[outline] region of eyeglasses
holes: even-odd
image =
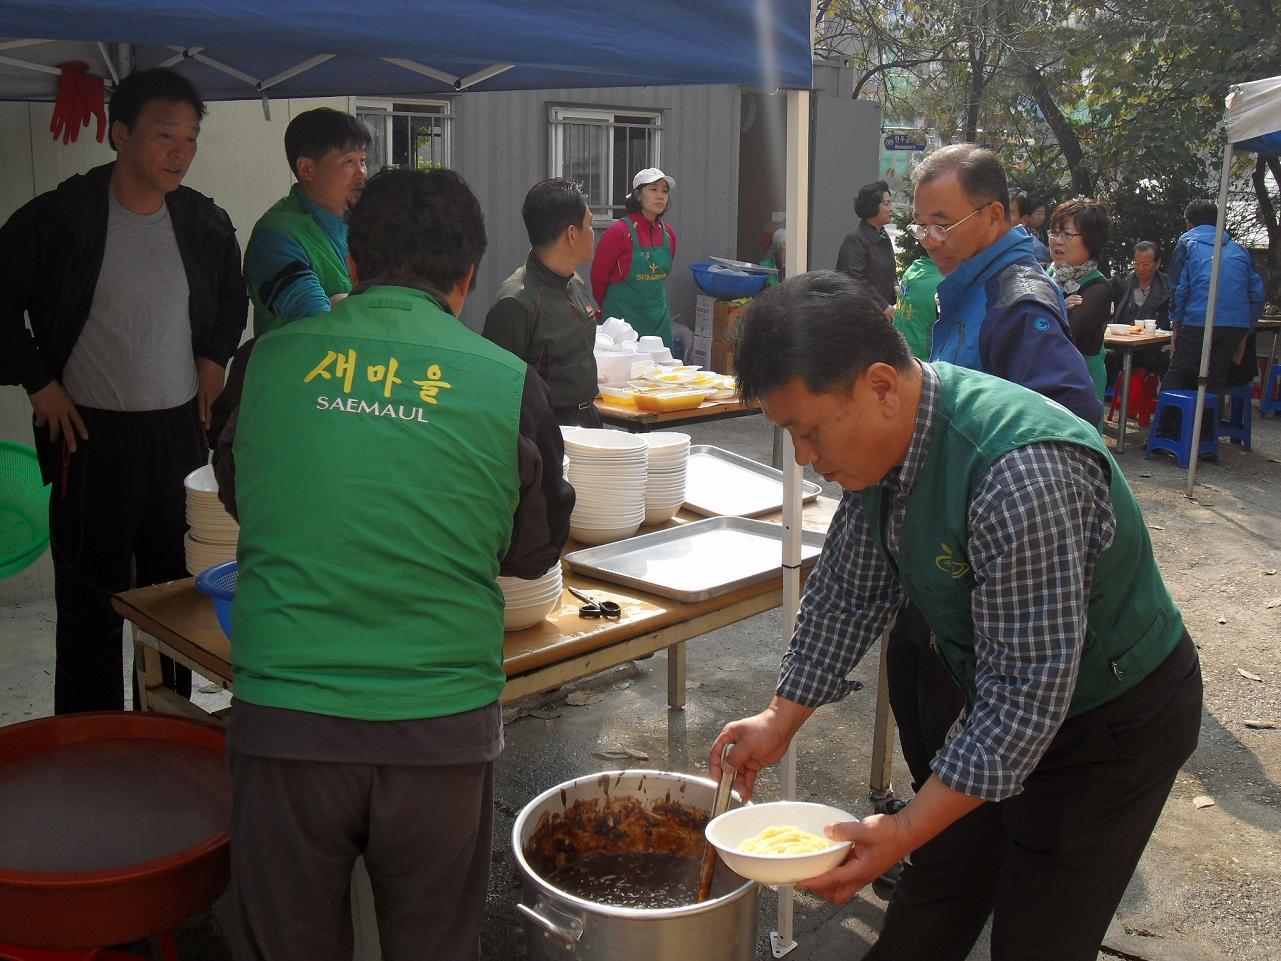
[[[1048,236],[1065,239],[1079,237],[1083,235],[1079,232],[1070,231],[1064,230],[1056,230],[1052,229],[1048,231]]]
[[[923,225],[915,223],[908,224],[906,230],[920,243],[927,239],[940,244],[946,241],[949,232],[967,221],[980,211],[997,201],[989,201],[977,207],[968,215],[955,223],[948,226],[936,225]]]

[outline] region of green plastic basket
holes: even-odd
[[[37,560],[49,545],[49,507],[50,487],[43,484],[36,452],[31,447],[7,441],[0,441],[0,579],[16,574]]]

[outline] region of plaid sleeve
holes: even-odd
[[[903,593],[887,562],[875,546],[857,493],[847,492],[834,515],[821,557],[807,580],[791,644],[783,657],[777,694],[808,708],[842,699],[851,691],[847,675],[883,632],[902,601]]]
[[[1099,455],[1074,444],[1046,443],[1023,447],[998,460],[984,479],[970,507],[969,553],[976,579],[972,600],[975,640],[977,698],[961,731],[935,756],[932,769],[944,784],[959,792],[993,801],[1018,794],[1065,719],[1075,689],[1086,628],[1090,586],[1097,555],[1111,543],[1115,530],[1107,469]]]

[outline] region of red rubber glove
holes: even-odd
[[[97,119],[97,141],[102,143],[106,127],[104,103],[104,83],[103,78],[87,74],[88,65],[80,60],[61,64],[57,98],[49,129],[56,141],[60,136],[64,145],[77,140],[80,127],[87,125],[91,116]]]

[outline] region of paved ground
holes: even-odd
[[[1275,664],[1281,622],[1281,424],[1274,420],[1257,425],[1254,452],[1226,449],[1222,465],[1202,468],[1198,502],[1182,497],[1182,475],[1169,460],[1144,461],[1133,447],[1120,460],[1140,498],[1168,582],[1201,649],[1207,690],[1201,745],[1182,774],[1100,956],[1107,959],[1270,961],[1281,957],[1281,732],[1246,724],[1281,720],[1281,674]],[[498,766],[496,838],[483,957],[495,961],[525,957],[525,940],[515,908],[520,889],[509,859],[511,823],[524,805],[542,790],[573,777],[619,765],[593,753],[623,746],[648,753],[647,767],[701,772],[707,749],[723,722],[758,710],[771,692],[784,639],[778,612],[771,612],[689,642],[690,692],[685,711],[666,710],[664,655],[640,662],[630,677],[613,676],[599,684],[607,697],[585,708],[558,704],[544,717],[524,717],[507,725],[508,748]],[[799,738],[800,794],[865,813],[874,665],[855,672],[869,689],[815,715]],[[38,601],[0,610],[0,724],[49,713],[51,604]],[[797,959],[852,961],[862,956],[879,922],[882,903],[868,891],[839,909],[803,896],[796,900]],[[221,961],[234,956],[235,936],[225,901],[180,931],[180,946],[187,961]],[[758,417],[694,429],[693,438],[768,461],[771,433]],[[775,899],[767,891],[761,910],[759,957],[769,958],[768,933],[774,926]],[[777,779],[767,774],[758,789],[762,799],[777,796]],[[1213,807],[1193,805],[1202,796],[1214,799]],[[988,957],[982,942],[970,957]],[[901,760],[895,778],[905,781]]]

